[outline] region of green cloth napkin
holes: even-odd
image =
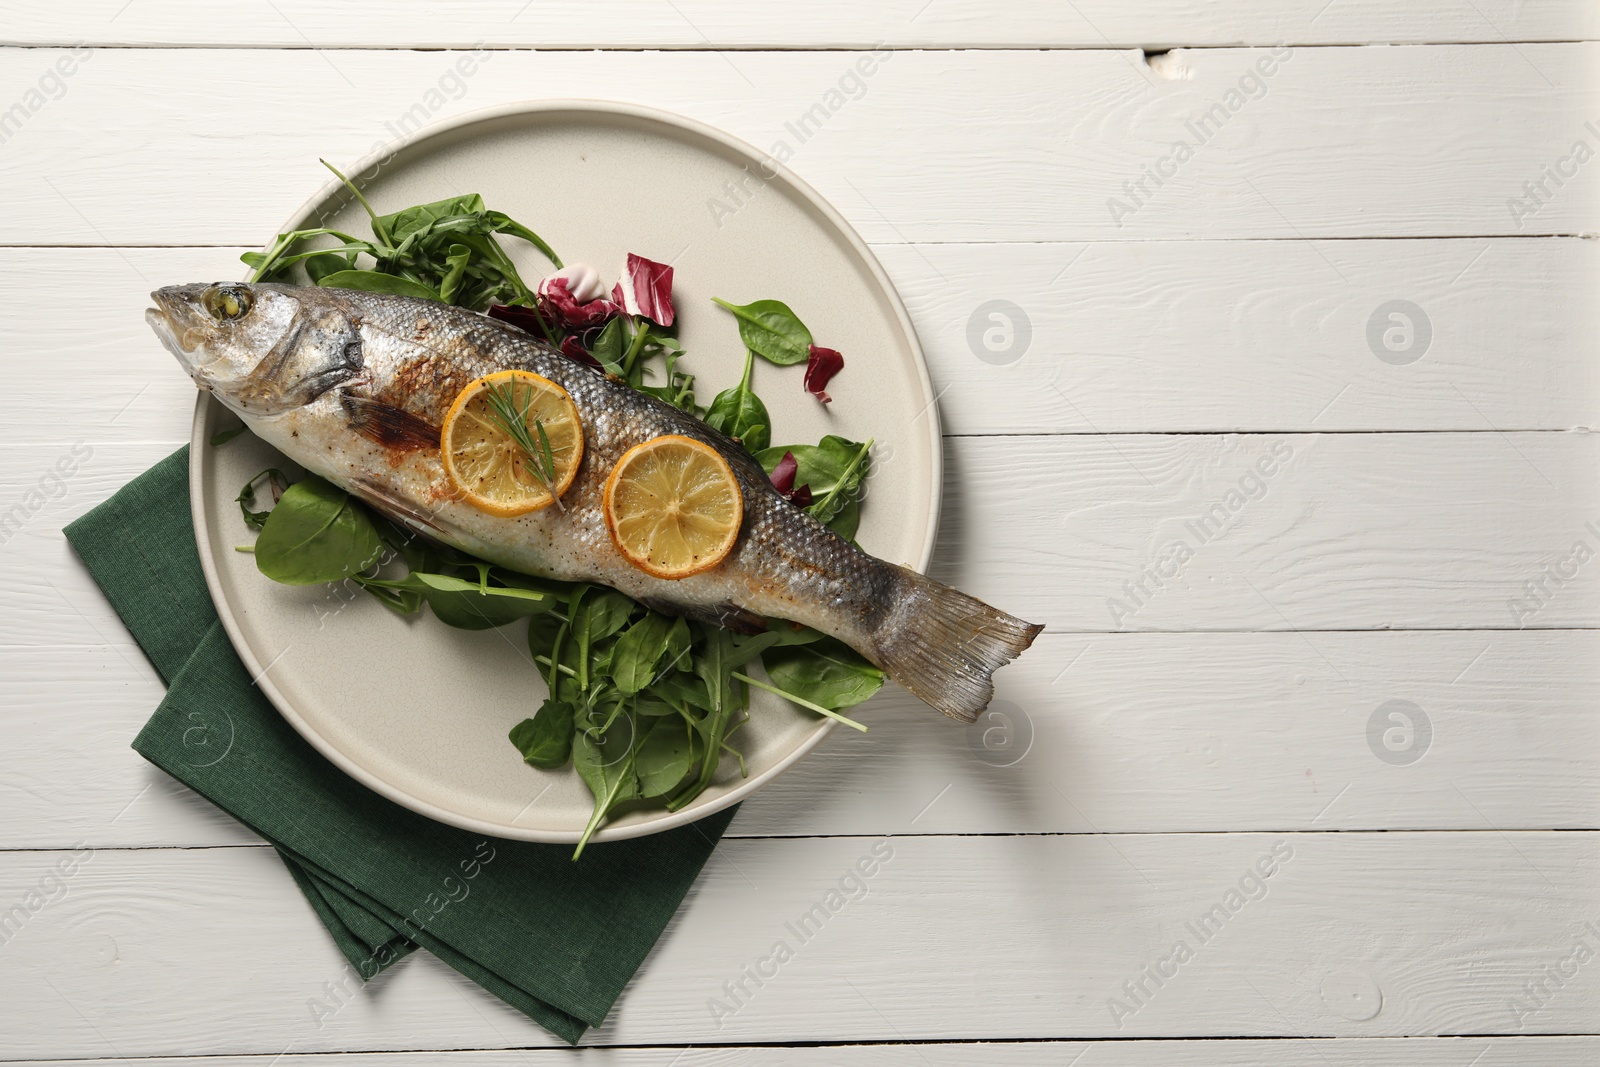
[[[200,568],[190,515],[187,447],[164,460],[66,529],[66,536],[170,689],[132,745],[141,755],[206,797],[273,844],[311,906],[362,979],[369,978],[420,946],[570,1043],[600,1024],[673,915],[734,814],[731,809],[675,830],[625,842],[591,845],[575,864],[569,847],[492,839],[434,822],[378,796],[334,767],[289,726],[254,685],[217,619]]]

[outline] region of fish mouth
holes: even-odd
[[[197,375],[205,365],[198,355],[207,333],[194,321],[185,304],[173,298],[169,290],[157,290],[150,295],[155,306],[146,309],[145,320],[168,350],[172,353],[191,376]]]

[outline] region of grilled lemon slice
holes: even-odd
[[[728,463],[710,446],[680,435],[665,435],[636,445],[623,455],[610,474],[604,491],[604,513],[608,529],[618,550],[635,565],[656,578],[682,579],[714,567],[728,555],[737,539],[742,519],[742,495]]]
[[[573,483],[583,456],[583,432],[578,410],[562,386],[529,371],[508,370],[481,377],[468,384],[457,397],[446,417],[441,435],[442,459],[448,482],[464,499],[485,512],[502,516],[515,516],[547,507]]]

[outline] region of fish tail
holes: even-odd
[[[874,661],[897,683],[946,716],[964,722],[974,722],[993,697],[992,672],[1009,663],[1029,647],[1043,626],[1027,623],[948,586],[903,567],[885,564],[898,572],[896,601],[870,639]]]

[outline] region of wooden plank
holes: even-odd
[[[861,711],[870,733],[836,732],[818,751],[745,803],[729,832],[735,836],[904,834],[1429,829],[1448,830],[1576,828],[1600,826],[1600,720],[1595,707],[1600,631],[1335,633],[1297,634],[1044,635],[1020,662],[1002,672],[993,713],[970,728],[947,722],[896,689]],[[127,748],[163,693],[136,650],[125,647],[25,648],[0,648],[0,694],[10,744],[0,750],[0,797],[8,814],[8,848],[195,846],[252,842],[254,836]],[[105,632],[127,640],[114,621]]]
[[[867,47],[881,42],[900,47],[1150,47],[1227,44],[1512,41],[1591,39],[1600,33],[1600,20],[1589,5],[1550,0],[1464,5],[1437,0],[1397,6],[1374,0],[1266,0],[1240,10],[1220,9],[1197,0],[1148,0],[1137,5],[1091,0],[1062,5],[996,6],[973,0],[895,0],[866,7],[833,0],[809,5],[802,14],[756,5],[733,7],[704,0],[670,3],[618,0],[573,5],[519,0],[478,0],[450,5],[448,18],[419,0],[387,4],[382,20],[361,17],[353,10],[299,0],[243,5],[230,12],[169,3],[92,0],[75,5],[72,16],[46,7],[9,12],[3,39],[8,43],[75,43],[153,45],[239,45],[251,47],[468,47],[484,42],[497,47],[552,48],[807,48]]]
[[[412,1067],[425,1063],[453,1067],[661,1067],[858,1067],[967,1067],[976,1062],[997,1066],[1082,1064],[1088,1067],[1323,1067],[1335,1062],[1355,1067],[1460,1067],[1471,1062],[1476,1067],[1589,1067],[1600,1054],[1600,1037],[1555,1036],[1506,1038],[1288,1039],[1215,1041],[1171,1039],[1100,1042],[1068,1041],[728,1047],[661,1046],[638,1048],[521,1049],[416,1053],[352,1053],[287,1055],[275,1060],[275,1067]],[[142,1062],[150,1067],[260,1067],[257,1057],[158,1057]],[[15,1061],[17,1067],[37,1067],[104,1062],[55,1060]]]
[[[944,430],[955,434],[1075,432],[1226,431],[1565,429],[1600,425],[1600,370],[1594,358],[1595,303],[1589,294],[1600,290],[1600,248],[1585,240],[1463,240],[1394,241],[1100,242],[1070,244],[881,245],[876,249],[912,314],[930,363]]]
[[[1600,567],[1584,564],[1600,547],[1600,440],[1591,434],[1499,433],[1481,433],[1040,437],[950,439],[946,446],[946,503],[931,573],[1026,618],[1069,630],[1287,630],[1594,626],[1600,618]],[[892,461],[879,466],[877,476],[892,476]]]
[[[1600,987],[1571,975],[1525,1014],[1511,1008],[1548,966],[1569,969],[1577,937],[1595,943],[1593,887],[1600,871],[1594,834],[1502,834],[1466,833],[735,840],[720,847],[684,909],[629,989],[620,1009],[589,1043],[626,1045],[985,1038],[1298,1037],[1578,1033],[1600,1012]],[[52,895],[4,944],[10,991],[7,1053],[18,1057],[122,1057],[553,1045],[553,1039],[424,955],[405,960],[365,993],[328,1001],[347,968],[267,848],[93,852],[59,890],[44,880],[63,853],[0,854],[0,901],[18,902],[40,884]],[[1214,908],[1236,909],[1203,939],[1188,927]],[[1140,996],[1125,989],[1151,965],[1170,973]],[[795,934],[787,926],[831,899],[837,911]],[[757,964],[769,973],[761,986],[725,989]],[[787,939],[792,957],[773,970],[774,945]],[[870,876],[841,883],[865,857]],[[1164,964],[1183,940],[1189,959]]]
[[[1484,433],[1277,435],[1122,435],[946,439],[944,509],[931,574],[1052,630],[1092,632],[1361,629],[1562,628],[1600,625],[1600,568],[1590,562],[1600,544],[1600,439],[1593,434]],[[174,440],[99,446],[84,439],[93,455],[75,465],[70,445],[23,445],[0,454],[0,513],[20,516],[0,555],[0,577],[12,591],[14,608],[0,619],[0,645],[100,644],[110,616],[58,532],[61,524],[103,499],[181,443]],[[884,456],[875,477],[893,478],[893,458]]]
[[[1329,287],[1326,264],[1299,242],[1100,242],[1087,244],[879,245],[877,251],[906,302],[927,353],[944,429],[951,434],[1094,432],[1560,429],[1600,425],[1600,367],[1593,357],[1593,302],[1585,294],[1600,291],[1600,244],[1553,237],[1536,241],[1490,239],[1325,242],[1317,246],[1357,284]],[[0,366],[0,404],[12,442],[69,441],[59,413],[63,365],[97,384],[72,397],[77,419],[107,442],[168,439],[188,425],[193,389],[142,321],[150,290],[165,283],[239,275],[238,248],[0,248],[0,288],[30,296],[0,307],[0,328],[18,350],[38,354]],[[1395,327],[1382,309],[1398,298],[1416,305],[1410,350],[1390,353],[1381,332]],[[840,377],[836,396],[872,388],[869,378]],[[871,356],[845,341],[847,367],[861,367]],[[707,377],[701,384],[706,400],[721,383]],[[1372,321],[1380,328],[1376,352],[1367,337]]]
[[[0,228],[4,244],[249,244],[264,240],[323,179],[318,156],[347,164],[389,143],[408,112],[443,118],[506,101],[553,96],[636,99],[710,123],[780,155],[874,241],[1011,241],[1528,235],[1595,231],[1596,169],[1580,166],[1574,144],[1600,142],[1585,124],[1600,114],[1594,44],[1257,50],[1210,49],[1171,54],[1157,73],[1135,51],[897,52],[859,80],[856,53],[764,52],[741,57],[703,52],[493,53],[465,80],[454,69],[459,56],[429,52],[112,49],[87,53],[59,99],[45,99],[9,137],[0,194],[11,207]],[[11,52],[0,76],[0,99],[27,99],[58,55]],[[213,122],[215,84],[231,86],[227,121]],[[790,128],[814,106],[830,115],[797,134]],[[1559,187],[1543,173],[1547,165],[1568,171]],[[1328,256],[1328,285],[1346,280]]]

